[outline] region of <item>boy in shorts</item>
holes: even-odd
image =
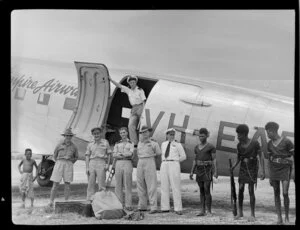
[[[27,195],[31,200],[31,207],[33,207],[34,197],[33,187],[33,183],[37,176],[37,165],[35,160],[31,159],[32,155],[32,150],[30,149],[26,149],[25,152],[25,159],[24,159],[19,163],[18,168],[21,175],[20,186],[20,190],[22,198],[22,203],[21,208],[25,208],[25,199]],[[35,166],[36,170],[36,174],[34,178],[33,177],[33,166]],[[23,166],[21,171],[21,168],[22,164]]]

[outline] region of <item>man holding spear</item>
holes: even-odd
[[[237,160],[235,165],[231,168],[232,172],[236,166],[241,162],[239,173],[239,183],[238,204],[238,208],[239,212],[238,213],[237,219],[243,217],[243,206],[244,192],[245,184],[248,184],[250,198],[251,214],[250,221],[255,221],[255,201],[254,186],[257,182],[258,168],[258,158],[262,169],[261,180],[265,179],[264,160],[261,151],[259,143],[257,140],[253,141],[248,138],[249,129],[247,125],[241,123],[236,129],[237,135],[239,142],[237,146]]]

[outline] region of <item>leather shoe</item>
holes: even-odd
[[[171,211],[167,210],[162,210],[159,212],[163,213],[167,213]]]
[[[148,213],[151,214],[158,213],[158,211],[156,210],[152,210]]]
[[[199,212],[201,213],[197,214],[197,216],[205,216],[205,213],[203,212]]]
[[[183,214],[182,211],[176,211],[174,212],[178,215],[182,215]]]

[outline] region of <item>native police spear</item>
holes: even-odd
[[[108,142],[103,136],[103,130],[100,126],[90,130],[95,140],[87,146],[86,155],[86,171],[88,179],[87,200],[91,200],[95,192],[95,184],[97,179],[99,190],[106,189],[106,173],[109,169],[110,157],[114,158],[114,168],[116,181],[115,192],[125,209],[129,211],[133,210],[132,201],[132,160],[138,158],[137,171],[138,210],[147,211],[147,199],[150,203],[150,214],[170,211],[169,192],[170,186],[172,190],[175,214],[183,215],[180,188],[180,163],[186,159],[186,154],[181,144],[174,139],[176,130],[172,128],[166,129],[166,141],[159,146],[157,142],[150,139],[151,127],[142,126],[139,132],[141,138],[138,138],[137,128],[146,100],[144,90],[137,86],[138,78],[129,74],[127,78],[128,87],[120,84],[109,77],[110,81],[128,95],[129,101],[132,107],[130,115],[128,127],[120,127],[119,132],[121,140],[115,144],[113,151],[111,150]],[[279,125],[274,122],[268,122],[265,127],[269,140],[267,147],[270,170],[270,183],[274,190],[275,205],[279,224],[282,223],[280,193],[280,180],[282,182],[285,213],[285,221],[289,222],[289,198],[288,194],[289,184],[294,163],[294,147],[292,142],[284,136],[279,136],[278,131]],[[239,142],[237,148],[238,153],[236,163],[230,168],[231,174],[236,166],[240,163],[239,175],[238,212],[236,219],[243,217],[243,197],[245,184],[248,184],[250,199],[251,215],[250,220],[255,221],[255,201],[254,187],[257,183],[257,176],[264,180],[265,174],[264,162],[261,152],[261,146],[257,140],[249,140],[248,135],[249,129],[246,124],[239,124],[236,129]],[[212,215],[211,207],[212,197],[210,190],[213,176],[218,178],[216,154],[216,147],[207,141],[210,132],[204,127],[192,133],[199,136],[200,143],[194,148],[195,156],[190,175],[191,180],[196,173],[196,180],[200,189],[200,213],[196,216]],[[49,206],[52,208],[58,185],[63,178],[65,185],[65,199],[68,200],[70,191],[70,184],[73,180],[73,165],[78,158],[78,150],[75,144],[71,141],[73,134],[69,127],[62,135],[66,138],[56,146],[53,157],[56,161],[51,178],[54,183],[51,192]],[[156,157],[162,158],[161,171],[161,206],[159,211],[157,205],[157,190]],[[23,179],[22,186],[22,194],[32,190],[32,183],[24,183]],[[21,165],[30,165],[28,157],[19,164],[19,169],[21,174]],[[258,163],[262,169],[261,175],[258,175]],[[28,174],[32,173],[33,166],[27,168]],[[123,187],[125,187],[125,201],[123,197]]]

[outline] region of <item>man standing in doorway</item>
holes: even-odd
[[[162,162],[160,170],[161,180],[161,212],[169,212],[170,208],[170,194],[169,189],[171,185],[171,187],[173,196],[174,210],[177,215],[182,215],[181,185],[180,184],[181,180],[180,175],[181,177],[180,163],[186,159],[186,155],[182,145],[175,140],[175,128],[171,128],[166,131],[167,140],[161,144],[162,156]]]
[[[121,89],[121,92],[123,92],[127,94],[129,99],[129,101],[132,107],[128,125],[129,135],[130,139],[133,143],[135,148],[136,148],[138,143],[137,126],[139,122],[145,103],[146,99],[145,95],[144,90],[138,87],[137,88],[137,83],[138,79],[137,76],[128,75],[127,78],[127,83],[129,84],[130,88],[123,85],[115,81],[109,76],[109,80],[117,87]]]

